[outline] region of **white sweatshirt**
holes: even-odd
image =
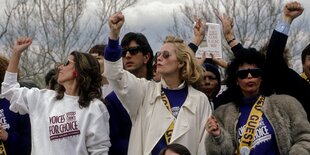
[[[62,100],[55,100],[56,92],[52,90],[40,89],[35,88],[31,89],[20,87],[17,81],[17,74],[15,73],[6,72],[2,88],[1,96],[9,100],[11,104],[10,106],[10,110],[22,114],[29,113],[31,123],[32,151],[32,155],[39,155],[43,154],[50,155],[84,155],[89,154],[93,155],[102,154],[107,155],[110,146],[109,135],[109,115],[105,105],[99,99],[94,99],[87,108],[80,108],[78,102],[78,96],[70,96],[65,94]]]

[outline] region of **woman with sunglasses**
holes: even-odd
[[[232,102],[221,106],[214,112],[215,117],[209,118],[205,128],[209,134],[206,141],[207,154],[218,155],[222,154],[255,155],[263,155],[309,154],[310,152],[310,125],[307,119],[306,114],[301,104],[293,97],[286,95],[270,95],[264,82],[264,73],[265,59],[263,55],[254,49],[244,49],[235,54],[235,58],[231,63],[227,69],[227,90],[230,94]]]
[[[157,55],[157,71],[162,75],[161,82],[156,82],[138,78],[123,69],[121,54],[121,49],[118,42],[120,30],[124,22],[124,16],[120,13],[116,13],[109,19],[110,33],[109,43],[105,51],[105,75],[120,100],[128,112],[132,122],[132,128],[129,143],[128,154],[133,155],[157,155],[161,149],[171,143],[178,143],[184,145],[193,154],[205,154],[204,136],[206,132],[204,129],[204,125],[211,114],[211,108],[207,97],[201,92],[191,86],[201,80],[202,70],[189,47],[181,40],[171,36],[166,38],[160,52]]]
[[[79,154],[83,155],[90,154],[107,154],[110,146],[109,135],[109,123],[108,125],[109,116],[108,112],[104,104],[100,101],[102,94],[100,87],[102,78],[100,74],[100,70],[98,62],[92,55],[78,52],[72,52],[69,56],[66,64],[59,66],[58,76],[57,81],[59,85],[56,91],[44,89],[40,90],[35,88],[29,89],[24,87],[20,87],[16,80],[17,78],[17,69],[22,52],[32,43],[32,38],[19,38],[16,42],[12,50],[12,56],[10,60],[4,80],[2,84],[1,95],[10,101],[10,110],[23,114],[29,113],[31,125],[32,154]]]

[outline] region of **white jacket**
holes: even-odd
[[[94,99],[87,108],[80,108],[78,102],[78,96],[70,96],[65,94],[64,98],[60,100],[55,100],[56,92],[54,91],[45,89],[41,90],[35,88],[31,89],[20,87],[16,80],[17,80],[17,74],[8,72],[7,71],[2,86],[2,92],[1,96],[11,101],[10,110],[22,114],[29,113],[31,124],[32,154],[35,155],[43,155],[41,154],[50,155],[85,155],[89,154],[96,155],[108,154],[108,150],[110,146],[109,135],[109,115],[105,105],[99,99]]]
[[[105,75],[118,97],[130,115],[132,122],[132,127],[129,144],[128,153],[130,155],[149,155],[154,147],[162,137],[175,117],[168,111],[163,102],[160,95],[161,91],[161,83],[157,83],[153,81],[149,81],[145,79],[139,79],[127,71],[123,70],[122,60],[121,59],[115,62],[105,61],[104,67]],[[193,155],[206,155],[205,149],[204,138],[207,133],[204,128],[206,122],[212,113],[210,104],[206,95],[190,86],[188,86],[188,95],[178,114],[171,140],[171,143],[178,143],[186,146]]]

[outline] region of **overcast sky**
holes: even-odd
[[[172,18],[172,14],[173,10],[179,10],[181,5],[185,4],[185,1],[190,2],[189,0],[139,0],[139,2],[133,6],[128,8],[123,11],[126,19],[126,33],[128,31],[140,32],[144,33],[147,37],[154,51],[158,51],[161,45],[161,41],[159,41],[160,36],[164,37],[164,36],[168,35],[167,29],[169,25],[171,25]],[[305,13],[308,18],[304,18],[310,23],[310,0],[299,0],[304,5],[305,9]],[[5,0],[0,0],[0,10],[2,14],[5,6]],[[89,0],[90,4],[90,8],[91,7],[97,4],[91,2],[96,0]]]
[[[172,19],[172,12],[174,9],[178,10],[181,5],[185,3],[185,0],[142,0],[137,4],[133,7],[128,8],[122,12],[125,16],[128,27],[128,31],[139,31],[145,34],[150,42],[151,45],[154,50],[155,51],[159,50],[161,43],[158,36],[164,36],[168,35],[167,28],[171,23]],[[310,23],[310,0],[299,0],[304,5],[305,9],[304,13],[308,18],[304,18]]]

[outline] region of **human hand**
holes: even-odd
[[[228,64],[224,59],[220,58],[216,58],[213,53],[210,53],[212,61],[216,63],[214,64],[218,64],[216,65],[220,66],[224,68],[227,68],[228,66]]]
[[[233,29],[234,23],[233,18],[230,17],[225,14],[225,13],[221,15],[220,14],[217,9],[214,9],[214,12],[215,14],[221,22],[222,24],[223,31],[225,39],[228,41],[234,38],[234,33]]]
[[[13,46],[12,51],[17,54],[20,54],[31,45],[32,41],[33,40],[29,37],[25,37],[21,38],[18,38]]]
[[[0,140],[5,141],[6,141],[8,137],[8,133],[2,126],[1,124],[0,126]]]
[[[304,9],[301,4],[302,3],[300,3],[296,1],[294,2],[290,2],[286,4],[283,11],[284,13],[283,20],[288,22],[291,23],[292,21],[303,13]]]
[[[194,37],[192,42],[197,46],[199,46],[202,42],[205,36],[206,27],[205,23],[206,22],[196,16],[195,19],[195,24],[193,29],[194,33]]]
[[[120,12],[118,12],[114,14],[110,17],[109,21],[110,33],[110,39],[114,40],[118,39],[121,28],[123,25],[125,21],[124,15]]]
[[[214,137],[216,137],[220,136],[221,132],[219,125],[215,117],[212,115],[207,121],[206,126],[205,124],[205,128],[208,132],[208,133]]]

